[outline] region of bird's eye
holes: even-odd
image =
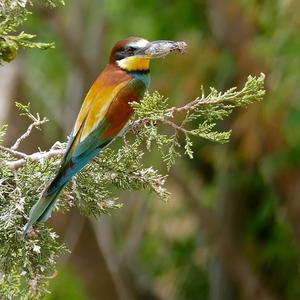
[[[126,52],[129,54],[133,54],[135,52],[136,48],[131,46],[127,46],[129,47],[126,47]]]

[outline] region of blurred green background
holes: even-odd
[[[170,105],[183,105],[201,94],[201,84],[208,90],[211,85],[221,90],[242,85],[249,74],[258,75],[261,71],[266,74],[266,96],[264,101],[235,112],[230,119],[219,125],[226,129],[233,129],[231,141],[225,145],[217,145],[204,140],[194,140],[195,158],[191,160],[184,156],[179,159],[168,180],[168,186],[172,196],[168,203],[163,203],[154,196],[146,193],[118,193],[125,207],[97,221],[80,216],[76,209],[65,215],[56,214],[50,221],[72,253],[60,259],[58,274],[51,280],[50,293],[45,299],[94,299],[113,300],[150,299],[223,300],[246,299],[270,299],[300,300],[299,248],[300,241],[300,2],[296,0],[192,0],[188,1],[92,0],[74,0],[55,10],[36,8],[28,20],[26,30],[37,34],[41,41],[55,41],[56,49],[46,51],[32,50],[25,51],[12,63],[1,68],[1,105],[0,122],[9,124],[8,143],[15,140],[24,130],[28,122],[17,115],[13,100],[31,102],[33,110],[50,119],[44,130],[25,142],[23,149],[29,151],[48,148],[57,140],[65,140],[71,129],[84,96],[90,85],[107,62],[110,49],[116,41],[131,35],[140,36],[149,40],[164,39],[185,40],[189,46],[188,54],[182,56],[174,55],[153,62],[151,91],[157,90],[169,98]],[[147,165],[161,166],[160,157],[155,153],[147,153]]]

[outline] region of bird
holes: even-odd
[[[133,109],[130,103],[134,101],[140,101],[148,88],[150,83],[150,62],[152,58],[156,58],[164,56],[176,50],[182,52],[186,44],[183,42],[178,42],[162,40],[150,42],[144,38],[136,37],[129,37],[117,42],[111,51],[109,62],[92,85],[87,94],[83,102],[67,144],[65,153],[55,176],[47,185],[36,204],[34,204],[29,213],[28,221],[23,228],[22,233],[24,237],[35,223],[47,220],[50,216],[59,195],[63,189],[75,174],[77,173],[99,153],[103,149],[109,145],[114,139],[125,127],[133,113]]]

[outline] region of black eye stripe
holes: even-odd
[[[121,51],[115,53],[115,58],[116,60],[120,60],[126,57],[126,55]]]
[[[137,49],[135,47],[131,46],[127,46],[126,49],[128,52],[133,52]]]
[[[116,60],[120,60],[126,57],[128,57],[134,55],[134,54],[137,49],[137,47],[131,46],[126,46],[124,47],[119,49],[115,54],[115,58]]]

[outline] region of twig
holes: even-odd
[[[158,120],[160,121],[160,122],[164,124],[168,125],[173,128],[177,132],[181,132],[185,134],[191,133],[188,131],[190,130],[184,129],[186,128],[180,126],[173,122],[167,119],[162,118]]]
[[[179,107],[174,106],[166,110],[165,116],[159,119],[153,120],[150,118],[145,118],[134,121],[130,123],[124,131],[124,136],[130,132],[136,133],[140,131],[143,127],[149,124],[153,121],[163,123],[172,127],[176,130],[186,134],[191,133],[183,127],[178,125],[175,123],[169,120],[169,118],[174,118],[175,114],[183,112],[190,112],[194,111],[200,107],[200,106],[204,106],[212,104],[221,104],[225,102],[229,102],[235,97],[229,97],[225,98],[219,97],[212,98],[206,97],[207,98],[201,97],[197,97],[196,99],[190,102],[183,106]]]
[[[14,156],[17,156],[15,153],[18,153],[19,157],[23,157],[21,159],[14,161],[6,161],[6,163],[10,169],[15,170],[25,165],[28,160],[37,162],[41,161],[45,159],[48,159],[52,157],[59,156],[63,154],[65,150],[63,149],[50,149],[49,151],[37,152],[30,155],[25,154],[20,152],[14,151],[10,149],[3,147],[0,144],[0,149],[4,148],[3,150],[8,152]]]
[[[29,125],[29,126],[25,133],[20,136],[16,141],[12,147],[9,148],[12,150],[17,150],[20,145],[22,141],[29,137],[33,129],[33,128],[37,128],[41,125],[49,121],[48,120],[48,119],[44,117],[42,120],[38,120]]]
[[[167,110],[167,113],[171,116],[169,117],[173,117],[174,113],[185,112],[189,112],[194,110],[198,107],[200,103],[203,98],[197,97],[195,100],[183,106],[179,107],[171,107],[171,108]],[[202,101],[202,105],[204,102],[205,101]]]
[[[170,108],[166,111],[168,116],[173,118],[174,113],[186,112],[190,112],[195,111],[198,107],[214,104],[222,104],[225,102],[229,102],[233,100],[233,98],[237,97],[241,91],[240,91],[233,97],[225,97],[227,98],[221,97],[210,98],[208,97],[205,98],[201,97],[197,97],[194,101],[190,102],[183,106],[179,107],[175,107],[175,106]]]
[[[0,146],[0,150],[1,150],[10,154],[15,157],[20,158],[27,158],[28,156],[27,154],[14,150],[13,150],[10,148],[5,147],[1,145]]]

